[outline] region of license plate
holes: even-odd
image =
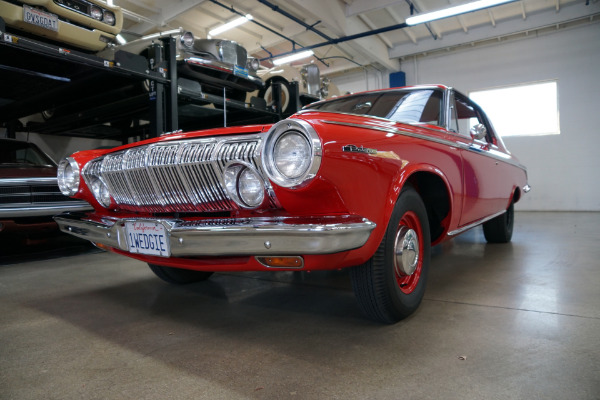
[[[234,75],[243,77],[248,78],[248,70],[244,68],[240,67],[234,65]]]
[[[49,30],[58,31],[58,19],[57,15],[39,10],[28,6],[23,4],[23,21]]]
[[[143,221],[136,221],[134,222],[126,222],[125,227],[129,252],[147,255],[153,255],[166,257],[170,257],[170,250],[168,237],[164,226],[159,223]]]

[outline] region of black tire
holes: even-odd
[[[514,204],[512,201],[506,212],[484,223],[483,226],[484,236],[488,243],[507,243],[511,241],[513,231],[514,219]]]
[[[181,285],[207,280],[214,272],[197,271],[179,268],[161,266],[153,264],[148,264],[151,270],[161,279],[171,284],[176,284]]]
[[[425,205],[417,192],[412,187],[408,186],[401,191],[387,227],[385,235],[374,256],[364,264],[351,268],[350,273],[353,289],[360,308],[366,316],[378,322],[393,324],[409,316],[418,308],[424,295],[430,260],[430,233]],[[407,239],[409,244],[415,246],[419,249],[415,260],[413,251],[411,259],[410,245],[406,250],[407,257],[412,261],[407,263],[396,262],[395,251],[397,247],[402,248],[402,241],[396,238],[406,238],[410,236],[410,229],[416,236],[416,242]],[[406,271],[414,268],[414,272]]]

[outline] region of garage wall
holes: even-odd
[[[538,36],[532,34],[527,38],[503,42],[488,46],[452,51],[426,57],[408,58],[402,62],[401,68],[406,74],[407,84],[443,83],[455,87],[466,94],[472,91],[500,86],[554,79],[558,80],[560,122],[561,135],[534,137],[508,137],[504,139],[507,146],[528,168],[529,182],[533,190],[516,205],[521,210],[600,211],[600,130],[600,24],[596,23]],[[358,91],[366,89],[365,74],[359,72],[332,79],[344,91]],[[370,89],[376,89],[374,78],[369,78]]]

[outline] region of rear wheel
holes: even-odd
[[[351,269],[350,274],[355,295],[362,311],[370,318],[376,321],[386,323],[395,323],[413,313],[418,307],[424,295],[430,259],[430,234],[426,209],[419,195],[412,187],[408,186],[403,189],[395,206],[384,237],[374,256],[364,264]]]
[[[483,224],[484,235],[488,243],[507,243],[511,241],[513,231],[514,219],[514,204],[512,201],[506,212]]]
[[[153,264],[148,264],[151,270],[161,279],[169,283],[182,285],[206,280],[214,273],[212,272],[198,271],[179,268],[161,266]]]

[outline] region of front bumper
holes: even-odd
[[[23,6],[10,3],[6,1],[0,1],[0,14],[4,20],[7,26],[39,36],[46,37],[51,40],[91,51],[99,51],[107,47],[107,41],[114,42],[116,35],[120,30],[120,26],[115,27],[111,26],[106,26],[104,31],[93,26],[88,29],[65,21],[64,19],[68,17],[83,24],[87,23],[95,25],[100,23],[84,16],[60,7],[52,2],[44,3],[45,6],[52,6],[49,10],[60,17],[58,24],[58,31],[52,31],[23,21]]]
[[[171,257],[234,256],[248,255],[261,256],[309,255],[330,254],[356,249],[365,244],[376,224],[364,218],[349,215],[339,216],[307,218],[297,218],[291,217],[188,221],[163,219],[112,219],[104,218],[97,220],[84,215],[67,213],[54,217],[62,231],[87,240],[125,251],[129,249],[126,237],[125,222],[141,221],[159,223],[164,226],[170,243]]]
[[[246,70],[246,73],[239,73],[234,65],[214,60],[198,57],[186,57],[180,65],[180,73],[189,77],[195,78],[203,82],[215,85],[228,87],[234,89],[248,92],[260,89],[264,87],[264,83],[259,77],[251,75]]]

